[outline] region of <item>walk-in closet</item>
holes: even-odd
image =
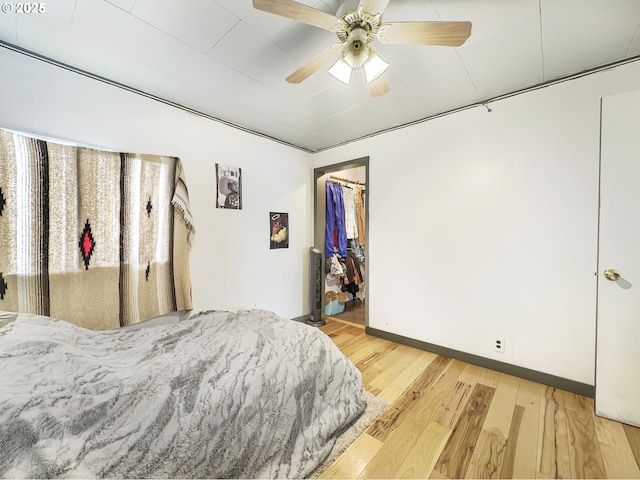
[[[361,160],[338,166],[334,169],[326,167],[324,171],[316,171],[316,219],[315,238],[316,248],[323,252],[324,268],[323,296],[324,304],[323,315],[364,326],[366,322],[367,232],[367,191],[366,187],[367,165]]]

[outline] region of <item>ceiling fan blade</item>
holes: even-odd
[[[335,60],[342,52],[342,44],[333,44],[328,47],[316,55],[308,62],[289,75],[286,79],[287,82],[296,84],[300,83],[314,73],[331,60]]]
[[[389,86],[386,80],[384,75],[382,75],[368,85],[369,93],[372,97],[377,97],[381,96],[385,94],[389,91]]]
[[[459,46],[463,44],[471,34],[471,22],[457,22],[426,21],[422,22],[395,22],[383,24],[378,35],[379,40],[385,43],[451,46]]]
[[[382,13],[388,4],[390,0],[361,0],[359,6],[364,12],[374,15]]]
[[[342,25],[342,20],[332,15],[292,0],[253,0],[253,5],[256,9],[295,20],[317,27],[332,31],[336,31],[340,29]]]

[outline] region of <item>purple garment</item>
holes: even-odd
[[[330,182],[326,182],[326,210],[325,233],[325,257],[331,257],[334,253],[334,229],[337,230],[338,245],[337,246],[339,255],[346,258],[347,252],[347,237],[345,223],[345,211],[344,207],[342,186],[338,184]]]

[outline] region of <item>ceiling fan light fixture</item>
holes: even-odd
[[[471,35],[471,21],[412,21],[383,23],[382,16],[390,0],[340,0],[340,4],[335,15],[314,8],[299,0],[252,0],[255,9],[294,20],[335,33],[340,42],[322,51],[287,77],[286,81],[290,83],[299,83],[317,71],[324,65],[339,56],[328,71],[334,78],[349,86],[353,71],[362,68],[365,74],[365,79],[371,96],[378,97],[389,91],[389,86],[383,74],[390,65],[376,54],[370,45],[376,40],[383,43],[413,45],[461,46]],[[342,53],[333,50],[342,47]]]
[[[333,77],[345,84],[349,86],[352,72],[352,67],[346,62],[341,55],[338,59],[328,71]]]
[[[359,50],[346,49],[343,57],[346,63],[353,69],[357,69],[363,67],[364,63],[368,60],[369,56],[369,52],[370,48],[366,47]]]
[[[366,83],[368,84],[372,82],[382,75],[386,71],[389,66],[389,64],[385,61],[372,49],[371,50],[369,56],[363,67],[365,73]]]
[[[350,33],[344,49],[344,59],[354,70],[362,67],[369,57],[369,53],[371,48],[369,45],[370,41],[367,37],[366,32],[361,28],[357,28]]]

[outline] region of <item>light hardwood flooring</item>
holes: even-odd
[[[322,329],[361,371],[366,389],[390,403],[386,411],[339,457],[321,474],[322,478],[640,478],[640,429],[595,416],[593,399],[366,335],[363,328],[329,318]]]
[[[356,301],[357,302],[350,302],[346,305],[348,305],[343,312],[331,317],[334,318],[363,326],[365,325],[365,302]]]

